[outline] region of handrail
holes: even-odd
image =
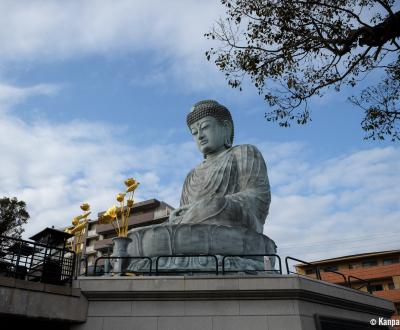
[[[316,269],[316,275],[318,280],[321,280],[320,269],[319,267],[312,264],[303,260],[295,258],[288,256],[285,259],[286,268],[287,272],[287,274],[291,274],[290,273],[302,275],[303,274],[296,273],[298,272],[293,272],[289,270],[288,259],[303,263],[307,265],[311,266]]]
[[[75,274],[75,265],[76,253],[64,247],[59,247],[47,244],[29,241],[4,235],[0,235],[0,243],[2,255],[0,258],[5,276],[9,276],[29,281],[39,281],[45,283],[58,284],[56,285],[67,283],[71,284]]]
[[[17,238],[15,238],[3,235],[0,235],[0,240],[3,238],[14,241],[17,241],[22,243],[27,244],[48,248],[59,250],[61,251],[64,250],[68,252],[74,253],[73,251],[67,248],[61,248],[50,245],[45,244],[36,242],[29,241]]]
[[[215,255],[207,254],[178,254],[174,255],[163,255],[157,256],[156,261],[156,270],[155,272],[156,276],[160,273],[159,269],[159,259],[162,258],[169,258],[178,257],[176,258],[182,257],[186,258],[187,257],[210,257],[214,258],[216,266],[215,270],[215,274],[218,275],[218,259]],[[204,272],[208,272],[210,271],[196,270],[182,270],[184,271],[176,270],[169,270],[167,271],[162,271],[161,273],[179,273],[194,272],[199,273]]]
[[[282,265],[280,256],[276,254],[238,254],[236,255],[224,255],[222,259],[222,272],[223,276],[226,272],[237,272],[242,270],[225,271],[225,259],[229,257],[263,257],[268,256],[266,257],[272,256],[278,258],[279,268],[278,270],[273,269],[267,270],[259,270],[262,271],[270,271],[279,272],[279,274],[282,274]]]
[[[337,274],[341,276],[344,280],[344,284],[350,288],[352,288],[351,279],[352,278],[356,279],[359,281],[365,282],[366,283],[361,286],[353,289],[359,290],[363,287],[366,286],[369,293],[372,293],[372,290],[371,290],[369,281],[350,275],[348,275],[346,280],[346,275],[337,271],[331,270],[328,267],[325,271],[325,272],[329,272]],[[323,280],[320,273],[320,267],[314,265],[306,261],[291,257],[287,256],[285,260],[287,271],[288,274],[292,273],[294,274],[298,274],[297,272],[293,272],[289,270],[288,261],[289,259],[292,260],[300,262],[305,264],[311,266],[316,269],[316,275],[318,280]]]
[[[370,282],[366,280],[362,279],[352,275],[349,275],[348,278],[348,283],[350,288],[352,288],[351,283],[351,278],[353,278],[359,281],[364,282],[366,283],[357,288],[355,288],[353,289],[359,290],[363,287],[365,286],[367,287],[367,291],[372,294],[372,290],[370,286]]]
[[[97,269],[97,264],[99,260],[104,259],[109,259],[107,260],[116,259],[120,259],[124,260],[133,259],[142,259],[149,260],[150,264],[149,265],[149,271],[142,272],[140,271],[135,271],[132,273],[148,273],[150,277],[152,274],[152,259],[149,257],[131,256],[122,257],[112,256],[101,256],[103,257],[99,257],[95,260],[94,267],[94,274],[96,277]],[[123,273],[127,273],[124,271],[120,272]]]
[[[343,276],[341,277],[345,280],[344,281],[345,286],[349,286],[348,279],[346,279],[346,276],[344,274],[337,271],[331,270],[328,268],[323,270],[325,271],[323,272],[329,272],[337,274],[341,276]]]
[[[103,256],[96,259],[94,266],[94,275],[98,275],[98,262],[102,259],[144,259],[149,261],[149,271],[133,271],[133,273],[147,273],[150,275],[157,275],[168,273],[199,273],[210,272],[210,270],[184,269],[185,270],[171,269],[160,270],[160,259],[165,258],[181,258],[202,257],[213,258],[215,261],[215,274],[219,276],[219,267],[218,258],[216,255],[208,254],[169,254],[165,255],[150,257],[129,256],[125,257]],[[279,269],[265,269],[262,271],[268,271],[275,272],[279,274],[283,273],[281,256],[274,254],[239,254],[226,255],[222,256],[222,275],[223,275],[229,272],[237,272],[242,270],[226,270],[226,258],[243,257],[275,257],[278,261]],[[350,275],[347,275],[337,271],[327,268],[323,271],[340,275],[343,279],[343,283],[344,285],[354,289],[359,290],[363,287],[366,286],[369,293],[373,293],[370,287],[370,282],[366,280]],[[289,260],[300,262],[315,269],[316,278],[319,280],[323,280],[321,274],[321,269],[320,267],[306,261],[294,257],[286,256],[285,261],[287,274],[294,274],[303,275],[289,269]],[[365,283],[361,286],[356,288],[352,286],[351,278]],[[153,270],[153,264],[155,258],[155,270]],[[87,271],[88,267],[87,266],[85,274],[87,277]]]

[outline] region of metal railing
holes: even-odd
[[[4,276],[17,278],[29,281],[33,281],[60,285],[67,283],[71,284],[73,279],[76,259],[76,253],[65,248],[61,248],[53,246],[0,235],[0,274]]]
[[[367,291],[372,294],[372,291],[371,286],[369,281],[363,279],[350,275],[348,277],[348,283],[349,287],[357,290],[361,290],[364,287],[366,287]],[[357,280],[357,282],[362,282],[362,285],[358,287],[353,287],[352,284],[351,278],[353,278]]]
[[[160,271],[159,266],[159,262],[161,258],[199,258],[203,257],[208,258],[213,258],[215,262],[215,273],[217,276],[219,272],[218,269],[218,260],[217,256],[209,254],[184,254],[186,255],[180,254],[175,255],[171,254],[173,255],[161,255],[157,257],[156,258],[156,267],[155,274],[156,276],[163,273],[172,273],[176,274],[181,273],[210,273],[211,270],[209,269],[202,270],[194,268],[195,269],[167,269]]]
[[[71,283],[75,275],[76,253],[68,249],[53,246],[0,235],[0,275],[32,281],[56,284]],[[154,257],[147,257],[131,256],[125,257],[103,256],[96,259],[92,274],[88,270],[87,258],[79,259],[79,266],[84,263],[85,273],[78,275],[102,275],[109,272],[109,269],[100,270],[99,261],[105,259],[108,266],[113,261],[119,261],[139,259],[148,261],[142,270],[135,270],[131,273],[136,274],[158,275],[186,273],[214,273],[218,276],[222,270],[222,275],[229,273],[249,272],[248,270],[232,269],[227,269],[227,260],[234,258],[247,258],[261,261],[261,257],[275,258],[278,262],[276,270],[274,266],[270,268],[264,267],[258,270],[254,270],[254,273],[267,272],[282,274],[282,264],[280,256],[276,254],[243,254],[218,256],[210,254],[171,254]],[[184,268],[177,265],[163,269],[160,260],[173,258],[213,258],[215,266],[207,269],[191,268]],[[344,285],[354,289],[359,290],[365,287],[369,293],[372,293],[370,282],[352,275],[346,275],[332,269],[327,268],[323,271],[333,273],[342,277]],[[315,269],[315,277],[319,280],[323,280],[320,267],[303,260],[287,256],[285,262],[287,274],[305,275],[290,270],[289,260],[296,261]],[[123,268],[119,275],[129,275],[130,271]],[[155,259],[155,269],[152,267]],[[355,287],[355,283],[362,284]],[[111,273],[116,274],[115,269]]]
[[[255,273],[264,272],[273,272],[277,273],[282,274],[282,265],[280,256],[276,254],[241,254],[239,255],[224,255],[222,259],[222,274],[224,275],[225,273],[232,272],[248,272],[250,271],[244,269],[242,270],[226,270],[225,262],[227,258],[231,258],[248,257],[252,258],[257,257],[263,257],[263,261],[265,262],[264,256],[265,257],[273,257],[277,259],[278,261],[279,268],[278,269],[270,268],[266,269],[266,268],[258,270],[253,270],[249,272],[253,272]]]
[[[148,261],[148,265],[142,270],[134,270],[132,271],[126,270],[121,271],[121,275],[140,274],[146,274],[150,276],[169,275],[184,273],[188,274],[195,273],[213,273],[216,275],[231,273],[252,273],[256,274],[268,272],[269,273],[283,274],[282,263],[280,256],[276,254],[243,254],[218,256],[209,254],[170,254],[154,257],[139,257],[135,256],[121,257],[106,256],[97,258],[95,261],[93,275],[102,275],[110,271],[100,269],[99,265],[99,261],[103,259],[108,260],[118,260],[143,259]],[[180,258],[205,258],[214,258],[215,269],[209,267],[204,269],[185,267],[187,268],[179,267],[178,263],[171,268],[163,268],[160,261],[163,259]],[[227,269],[227,261],[230,258],[248,258],[260,261],[261,256],[265,261],[265,257],[271,258],[275,258],[275,265],[271,264],[271,269],[264,265],[263,269],[257,269],[253,271],[237,269]],[[346,275],[333,269],[325,268],[324,272],[340,275],[343,280],[343,285],[347,287],[359,290],[366,287],[369,293],[372,293],[369,281],[354,276]],[[289,260],[296,261],[315,269],[315,278],[322,281],[324,280],[322,276],[320,267],[306,261],[288,256],[285,259],[286,270],[287,274],[294,274],[308,276],[307,274],[301,274],[291,270],[289,266]],[[354,282],[362,282],[361,286],[354,287]],[[114,270],[109,273],[118,274]],[[88,276],[87,271],[84,275]],[[155,262],[155,268],[152,267]],[[357,280],[352,282],[352,279]]]
[[[105,260],[111,263],[111,261],[122,260],[140,259],[149,261],[149,265],[148,269],[147,269],[142,271],[138,270],[131,273],[145,274],[149,274],[147,275],[151,276],[153,272],[152,261],[153,260],[149,257],[130,257],[132,256],[125,257],[103,256],[96,259],[94,264],[94,268],[93,275],[95,276],[99,276],[105,274],[103,273],[108,273],[106,269],[100,270],[102,269],[98,265],[99,260]],[[116,274],[125,275],[129,274],[130,272],[126,270],[122,270],[121,272],[117,272],[113,270],[112,273]],[[86,272],[86,276],[88,276],[87,270]]]
[[[296,272],[290,271],[289,266],[288,260],[292,260],[295,261],[300,262],[307,265],[313,267],[311,268],[315,269],[316,276],[318,280],[321,280],[320,269],[319,267],[312,264],[303,260],[288,256],[285,258],[285,262],[287,274],[292,274],[303,275],[305,274],[300,274]]]
[[[327,272],[336,274],[342,277],[343,281],[343,283],[346,285],[344,286],[349,286],[348,283],[348,279],[346,279],[346,277],[343,273],[327,268],[329,269],[324,269],[324,272]],[[322,276],[321,275],[321,280],[323,280]]]
[[[326,272],[333,273],[338,275],[342,277],[344,286],[358,290],[360,290],[364,287],[366,287],[367,291],[370,293],[372,293],[370,282],[366,280],[350,275],[346,275],[340,272],[327,268],[323,270]],[[306,276],[309,276],[306,274],[301,274],[289,270],[288,260],[293,260],[299,262],[300,262],[315,269],[315,273],[318,280],[320,280],[324,281],[324,280],[321,276],[321,271],[320,267],[308,262],[288,256],[288,257],[285,258],[287,273],[290,274],[290,273],[295,274]],[[353,283],[351,280],[352,278],[357,280],[357,282],[362,282],[362,285],[357,287],[353,287],[352,283]]]
[[[246,273],[271,272],[282,274],[282,263],[279,255],[273,254],[243,254],[222,256],[220,261],[216,255],[208,254],[169,254],[167,255],[162,255],[155,257],[145,257],[131,256],[125,257],[103,256],[96,259],[94,264],[93,271],[88,273],[88,266],[86,266],[85,276],[92,275],[97,276],[109,273],[118,274],[118,272],[105,269],[104,265],[99,265],[101,259],[102,260],[111,261],[121,259],[121,260],[140,259],[147,260],[149,267],[147,267],[142,270],[132,270],[132,271],[125,269],[120,272],[122,274],[136,273],[141,274],[155,275],[156,276],[165,274],[169,275],[185,273],[213,273],[217,275],[221,273],[220,266],[222,269],[222,274],[229,273],[248,272]],[[263,267],[262,269],[251,271],[243,269],[227,270],[226,263],[227,258],[240,258],[246,257],[250,258],[273,257],[278,260],[278,269],[272,268],[267,268]],[[194,267],[188,267],[176,265],[172,268],[163,268],[162,259],[171,259],[174,258],[212,258],[214,261],[214,266],[205,269],[201,269]],[[152,267],[155,262],[155,268]]]

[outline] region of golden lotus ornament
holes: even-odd
[[[124,201],[125,195],[124,193],[119,193],[116,198],[117,201],[121,203]]]
[[[99,224],[111,224],[111,223],[113,220],[114,219],[110,216],[108,215],[104,215],[100,217],[99,220]]]
[[[127,193],[132,192],[134,192],[136,190],[140,183],[138,182],[135,183],[131,185],[130,185],[126,191]]]
[[[104,215],[108,215],[109,216],[113,219],[117,217],[117,207],[114,205],[108,209],[107,210]]]
[[[133,178],[129,178],[125,180],[124,183],[126,186],[127,187],[129,187],[135,184],[136,184],[136,180]]]
[[[80,221],[79,217],[74,217],[72,221],[72,225],[75,226],[77,226],[79,223],[79,219]]]
[[[89,210],[90,209],[90,205],[88,203],[84,203],[80,205],[81,210],[85,212]]]
[[[76,252],[76,253],[80,253],[81,252],[81,248],[83,237],[83,233],[87,225],[88,221],[88,216],[92,213],[88,210],[90,209],[90,205],[88,203],[84,203],[80,205],[81,210],[84,211],[84,214],[76,216],[72,219],[72,227],[65,229],[65,232],[74,235],[74,239],[70,244],[70,248]]]
[[[116,205],[114,205],[107,209],[102,216],[99,217],[99,224],[111,224],[113,227],[118,237],[127,237],[128,233],[129,225],[129,218],[131,209],[134,204],[133,196],[135,189],[139,186],[139,182],[138,182],[133,178],[129,178],[124,181],[124,183],[127,188],[126,193],[117,193],[116,200],[120,203],[118,208]]]

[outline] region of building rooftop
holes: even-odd
[[[66,232],[52,228],[47,227],[29,238],[30,239],[39,243],[48,244],[54,244],[56,245],[62,243],[67,239],[71,237],[73,237],[74,236]]]
[[[334,258],[320,260],[309,262],[309,263],[314,265],[317,264],[326,264],[336,262],[349,261],[358,259],[362,259],[370,257],[385,256],[387,255],[398,254],[400,253],[400,250],[387,250],[389,251],[370,252],[358,254],[343,256],[338,257]],[[307,265],[305,264],[296,264],[295,267],[307,267]]]

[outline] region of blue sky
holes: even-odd
[[[111,205],[125,178],[133,175],[142,183],[137,192],[137,200],[157,198],[177,207],[184,178],[187,172],[202,160],[185,125],[185,117],[192,104],[202,99],[216,99],[231,110],[235,124],[235,144],[253,143],[261,150],[267,163],[272,190],[271,210],[265,228],[265,234],[277,241],[279,254],[301,257],[310,260],[348,254],[399,248],[397,236],[400,228],[400,149],[397,143],[364,141],[360,123],[363,114],[347,101],[347,97],[358,90],[345,90],[339,94],[329,91],[324,97],[312,101],[313,121],[306,126],[284,129],[263,120],[267,107],[251,86],[246,86],[243,92],[231,89],[213,63],[207,62],[203,53],[213,44],[202,36],[224,11],[217,1],[122,1],[0,1],[0,12],[7,13],[0,23],[0,195],[17,197],[26,201],[31,217],[26,228],[26,238],[46,226],[65,226],[79,211],[79,203],[89,201],[95,214]],[[364,84],[377,82],[379,73],[368,76]]]

